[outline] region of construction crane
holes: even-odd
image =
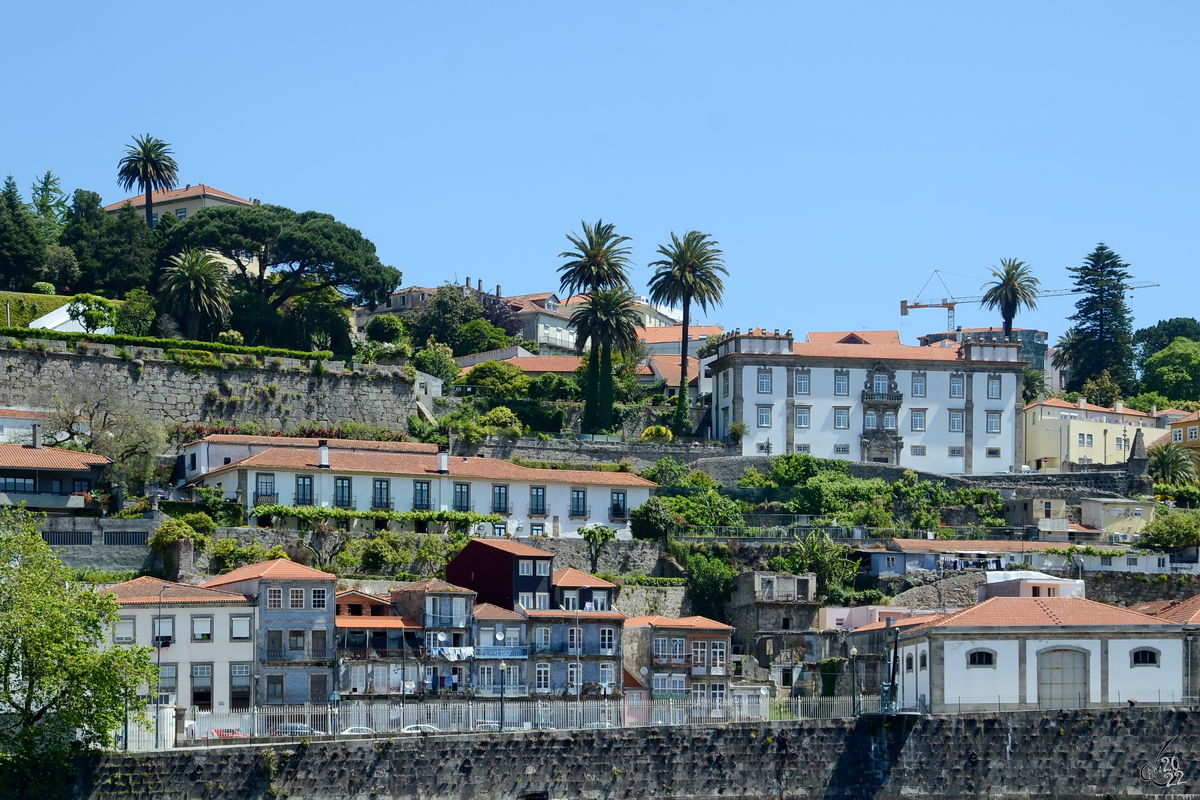
[[[940,301],[902,300],[900,304],[900,312],[902,316],[907,316],[910,309],[933,308],[947,308],[947,330],[952,331],[956,330],[955,308],[957,304],[978,303],[983,301],[984,295],[968,297],[957,297],[951,296],[943,297]],[[1072,289],[1043,290],[1037,293],[1037,298],[1078,294],[1083,293],[1084,289]],[[1125,284],[1125,289],[1130,291],[1145,288],[1159,287],[1159,284],[1146,281]],[[935,270],[921,290],[921,293],[935,276],[950,295],[950,290],[942,278],[939,270]]]

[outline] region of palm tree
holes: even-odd
[[[1191,450],[1178,443],[1165,443],[1150,449],[1148,469],[1155,482],[1177,486],[1189,485],[1196,482],[1198,476],[1196,456]]]
[[[223,320],[230,315],[229,300],[233,293],[225,266],[211,254],[192,248],[181,254],[170,257],[160,279],[160,297],[170,313],[186,321],[187,338],[196,339],[202,320]]]
[[[1051,361],[1051,366],[1060,373],[1069,373],[1073,370],[1080,341],[1078,331],[1074,328],[1068,328],[1059,337],[1054,346],[1054,351]]]
[[[560,291],[569,296],[583,291],[592,292],[606,288],[630,285],[628,275],[630,247],[622,246],[631,238],[615,234],[615,225],[603,223],[602,219],[590,226],[582,220],[583,236],[568,233],[567,237],[574,249],[561,253],[560,258],[570,259],[557,270],[561,275]],[[600,383],[598,358],[591,358],[589,362],[585,400],[583,428],[588,431],[597,429],[597,421],[591,416],[599,406],[597,393]]]
[[[1030,266],[1016,259],[1002,259],[1000,268],[992,267],[992,274],[996,281],[983,285],[989,289],[984,295],[981,304],[985,309],[999,309],[1003,319],[1003,329],[1005,337],[1011,337],[1013,319],[1021,306],[1031,309],[1036,309],[1036,300],[1038,296],[1040,282],[1032,275]]]
[[[584,424],[586,433],[607,429],[612,426],[614,400],[612,358],[613,351],[629,352],[638,346],[637,330],[640,320],[636,311],[632,291],[624,287],[612,287],[591,292],[589,299],[572,314],[569,325],[576,331],[577,351],[582,355],[590,341],[591,351],[589,362],[589,383],[594,370],[597,377],[595,394],[589,393],[585,400]]]
[[[687,424],[688,348],[691,305],[694,301],[706,313],[710,305],[721,305],[723,286],[721,275],[728,275],[722,257],[722,252],[710,235],[689,230],[681,240],[672,232],[670,245],[660,245],[657,252],[665,258],[652,262],[649,266],[657,268],[649,283],[649,297],[653,302],[682,307],[681,378],[673,427],[679,432]]]
[[[157,190],[167,190],[175,188],[178,179],[177,175],[178,165],[172,157],[172,151],[167,143],[147,135],[141,137],[133,136],[134,144],[127,147],[126,155],[119,162],[118,183],[124,190],[129,191],[135,186],[140,186],[145,193],[145,216],[147,225],[152,227],[152,191]]]

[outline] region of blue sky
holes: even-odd
[[[66,189],[87,188],[119,201],[115,166],[132,134],[150,133],[173,144],[183,183],[201,183],[292,208],[322,210],[363,231],[410,286],[480,278],[508,294],[550,290],[567,232],[602,216],[634,239],[635,283],[643,290],[657,245],[690,228],[711,233],[721,242],[730,271],[725,304],[708,318],[729,328],[759,325],[800,330],[900,329],[906,341],[946,326],[940,308],[899,316],[899,300],[913,298],[935,268],[943,271],[954,293],[974,296],[1002,256],[1027,260],[1048,289],[1069,287],[1067,270],[1102,240],[1124,257],[1136,278],[1162,284],[1131,295],[1136,326],[1196,313],[1197,148],[1200,4],[1190,3],[397,3],[208,3],[125,6],[89,3],[25,3],[5,11],[5,125],[0,126],[0,171],[13,173],[23,190],[46,168],[60,175]],[[1072,299],[1048,298],[1016,323],[1061,333]],[[999,324],[998,316],[964,305],[957,321],[968,326]]]

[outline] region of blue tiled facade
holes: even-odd
[[[263,704],[298,704],[314,702],[325,703],[334,688],[334,672],[336,637],[334,620],[336,581],[320,579],[274,581],[262,578],[258,583],[258,600],[261,622],[258,633],[258,699]]]

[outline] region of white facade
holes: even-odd
[[[313,438],[214,434],[184,445],[181,449],[184,466],[185,481],[189,482],[220,468],[242,460],[273,447],[298,447],[313,450],[321,440]],[[414,442],[385,442],[366,440],[340,439],[328,439],[329,450],[339,450],[351,452],[405,452],[435,454],[437,445]]]
[[[1016,347],[966,345],[964,357],[958,357],[959,348],[793,343],[790,336],[734,334],[723,342],[718,360],[713,364],[714,435],[719,438],[728,437],[731,424],[741,421],[748,429],[742,440],[743,456],[806,452],[818,457],[897,464],[938,473],[1009,473],[1020,461],[1017,436],[1024,362],[1016,361]]]

